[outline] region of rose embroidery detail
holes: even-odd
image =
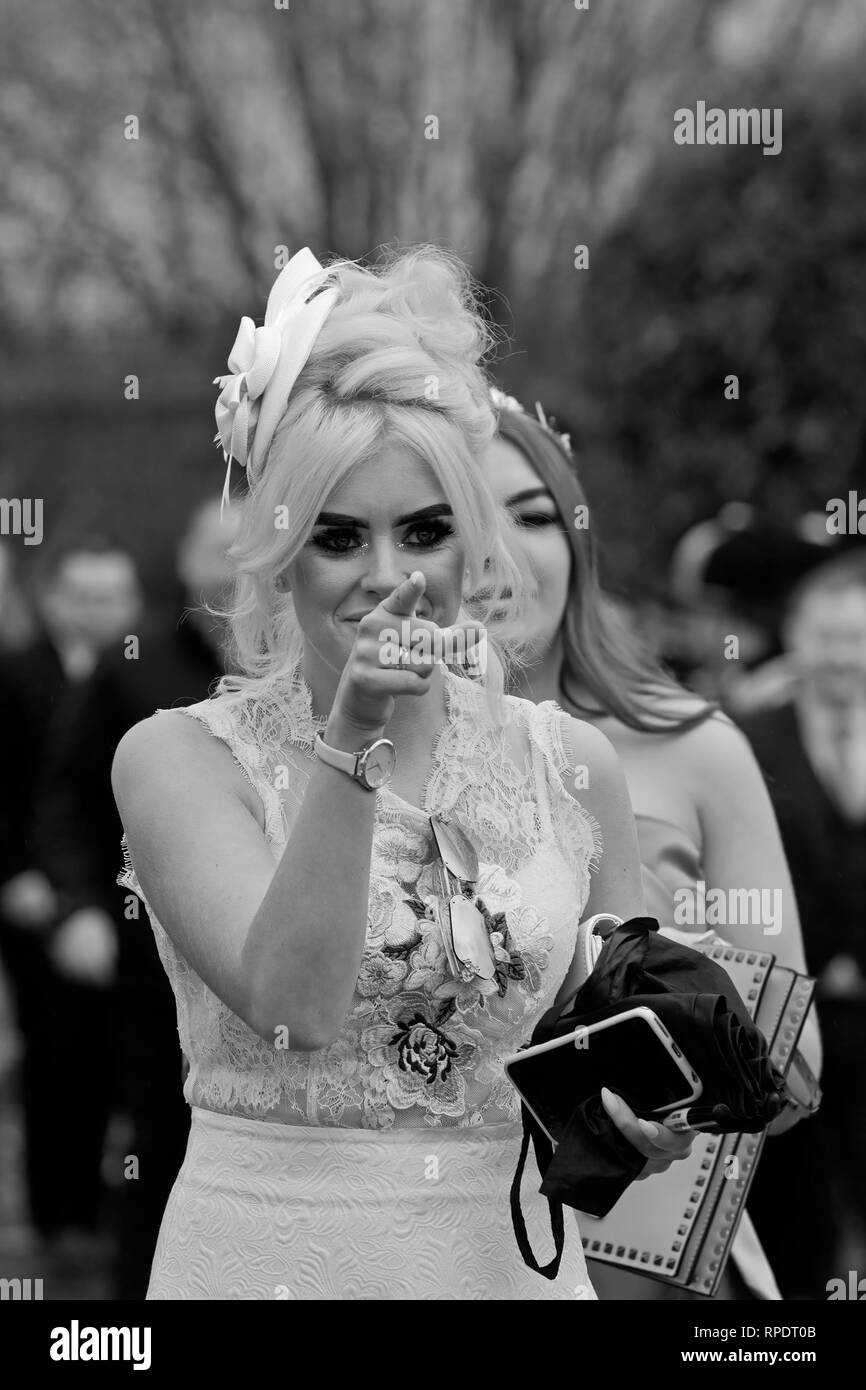
[[[384,1098],[388,1106],[399,1111],[419,1106],[432,1115],[460,1116],[465,1111],[465,1076],[476,1060],[484,1035],[467,1027],[448,1004],[437,1006],[423,991],[408,991],[397,998],[381,1002],[376,1011],[379,1020],[363,1030],[361,1039],[370,1067],[385,1079]]]
[[[413,1072],[423,1077],[428,1086],[447,1078],[458,1049],[456,1045],[449,1037],[427,1021],[419,1012],[410,1019],[403,1022],[390,1040],[391,1045],[396,1045],[400,1070]]]
[[[543,974],[547,969],[553,942],[547,919],[533,905],[525,904],[508,914],[509,930],[509,949],[513,951],[515,942],[519,942],[519,958],[524,970],[523,987],[535,996],[543,989]]]
[[[482,863],[475,891],[486,901],[495,903],[497,910],[509,914],[522,904],[523,898],[519,884],[498,865]]]
[[[447,963],[438,930],[437,925],[434,930],[425,935],[417,947],[413,949],[409,957],[409,973],[405,982],[407,990],[426,989],[430,994],[438,995],[439,987],[448,975]]]
[[[372,949],[382,946],[385,940],[386,933],[391,928],[396,916],[400,930],[411,930],[413,919],[405,907],[400,885],[389,879],[378,877],[371,881],[368,908],[367,946]]]
[[[431,931],[438,929],[435,914],[430,905],[433,899],[422,900],[417,891],[405,883],[400,885],[409,895],[393,900],[391,916],[378,940],[374,940],[368,931],[367,949],[378,949],[385,955],[394,959],[407,960],[414,949],[428,938]]]
[[[407,973],[408,967],[405,961],[383,953],[368,953],[363,957],[356,986],[360,995],[367,998],[378,997],[386,998],[394,995],[402,986]]]
[[[425,834],[417,829],[410,829],[403,825],[385,826],[378,831],[374,841],[373,854],[373,870],[410,887],[416,882],[424,865],[430,861],[432,852],[431,846]]]
[[[367,946],[369,950],[384,949],[396,955],[403,954],[419,941],[421,935],[417,923],[419,914],[412,898],[406,896],[406,890],[400,882],[380,878],[371,884],[368,912]]]

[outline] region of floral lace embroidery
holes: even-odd
[[[289,1122],[387,1128],[396,1125],[476,1124],[517,1117],[520,1108],[501,1062],[528,1038],[540,1014],[551,1005],[572,958],[578,922],[589,892],[589,872],[601,851],[599,828],[565,789],[566,760],[556,724],[565,717],[553,704],[538,706],[508,698],[510,724],[497,729],[485,717],[483,693],[471,683],[448,673],[448,719],[439,738],[421,812],[386,790],[377,794],[377,819],[372,851],[367,936],[353,1002],[337,1041],[316,1053],[293,1052],[259,1037],[210,990],[183,957],[155,917],[141,889],[124,834],[124,869],[118,876],[147,906],[160,955],[177,998],[180,1042],[191,1066],[184,1092],[191,1104]],[[279,860],[309,776],[291,747],[310,748],[316,726],[308,687],[297,679],[285,693],[271,703],[220,695],[183,710],[225,741],[262,802],[267,840]],[[455,816],[476,845],[480,866],[476,891],[497,956],[497,977],[487,990],[451,978],[439,930],[433,876],[435,850],[427,815]],[[285,802],[276,787],[278,767],[288,782]],[[523,767],[512,756],[515,746],[523,749]]]

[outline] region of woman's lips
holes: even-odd
[[[340,621],[350,623],[357,623],[364,617],[368,616],[373,610],[368,610],[370,612],[353,616],[347,616],[340,619]],[[427,618],[427,614],[416,614],[413,616],[420,618]]]

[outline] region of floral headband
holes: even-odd
[[[256,327],[251,318],[244,316],[228,359],[229,374],[215,378],[214,383],[222,388],[214,410],[218,431],[214,442],[221,446],[227,466],[220,511],[228,500],[232,458],[243,468],[261,466],[287,404],[292,387],[309,357],[317,336],[339,296],[339,280],[333,271],[326,271],[307,247],[297,252],[280,272],[269,294],[263,327]]]
[[[535,406],[537,422],[545,430],[564,448],[569,457],[574,457],[569,434],[557,431],[555,427],[555,418],[546,416],[540,402],[536,401]],[[504,410],[524,415],[529,415],[524,407],[515,397],[508,395],[495,387],[491,387],[489,392],[492,403],[499,411]]]

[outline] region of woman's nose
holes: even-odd
[[[367,553],[367,562],[362,580],[362,587],[368,591],[377,593],[383,597],[389,593],[412,572],[411,557],[400,551],[392,541],[384,538],[373,539],[370,543]]]

